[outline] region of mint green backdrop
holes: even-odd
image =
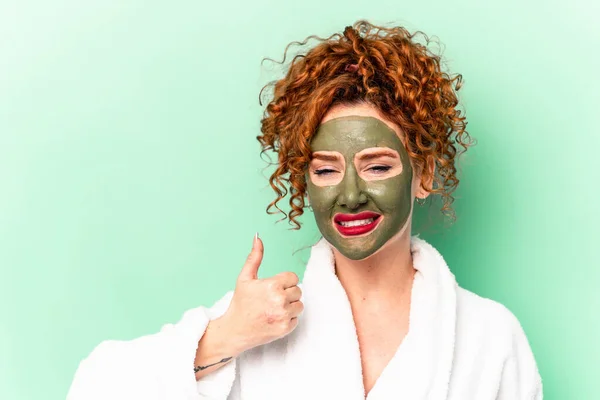
[[[461,185],[456,195],[457,223],[450,227],[431,225],[421,234],[443,253],[462,286],[507,305],[522,322],[540,367],[547,399],[598,399],[600,268],[596,257],[598,217],[598,138],[600,47],[599,6],[593,1],[491,1],[363,2],[308,0],[292,2],[262,0],[206,3],[195,1],[1,1],[0,19],[0,399],[63,399],[79,361],[104,339],[129,339],[158,331],[163,323],[178,321],[185,309],[210,304],[231,288],[257,230],[267,247],[261,277],[289,269],[302,274],[308,246],[319,237],[310,213],[301,231],[293,231],[263,211],[272,197],[256,141],[261,113],[257,95],[262,85],[282,72],[275,64],[259,65],[264,55],[279,59],[286,44],[311,34],[328,35],[363,17],[377,23],[393,22],[440,37],[449,69],[463,74],[465,86],[460,95],[469,119],[468,130],[479,142],[461,162]],[[416,219],[427,219],[422,210]]]

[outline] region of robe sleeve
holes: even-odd
[[[543,400],[543,391],[542,382],[533,353],[525,333],[516,317],[512,314],[508,314],[510,319],[509,324],[511,328],[510,343],[510,350],[507,357],[504,362],[500,384],[497,396],[497,400]]]
[[[200,307],[186,311],[178,323],[164,325],[158,333],[144,336],[128,341],[119,341],[111,340],[102,342],[79,364],[67,396],[67,400],[133,400],[137,399],[150,400],[176,400],[233,399],[230,395],[236,375],[236,359],[209,374],[197,381],[193,369],[198,343],[204,333],[209,321],[222,315],[228,307],[234,292],[229,292],[210,308]]]

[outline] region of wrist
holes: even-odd
[[[235,322],[226,313],[224,315],[209,322],[206,330],[205,335],[210,343],[210,347],[216,349],[220,349],[224,356],[236,357],[240,354],[248,349],[245,339],[242,335],[238,333]]]

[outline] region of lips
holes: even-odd
[[[338,213],[333,218],[336,229],[344,236],[354,236],[367,233],[373,230],[379,224],[381,215],[377,213],[369,211],[365,211],[357,214],[344,214]]]
[[[339,213],[334,216],[334,222],[338,223],[340,222],[344,222],[353,221],[372,218],[377,219],[380,215],[380,214],[373,212],[369,211],[365,211],[357,214],[345,214]]]

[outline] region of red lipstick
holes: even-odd
[[[344,236],[354,236],[367,233],[375,229],[381,219],[381,215],[377,213],[369,211],[365,211],[357,214],[347,214],[337,213],[333,218],[336,229]],[[361,225],[351,224],[351,221],[368,220],[371,219],[373,221],[360,224]]]

